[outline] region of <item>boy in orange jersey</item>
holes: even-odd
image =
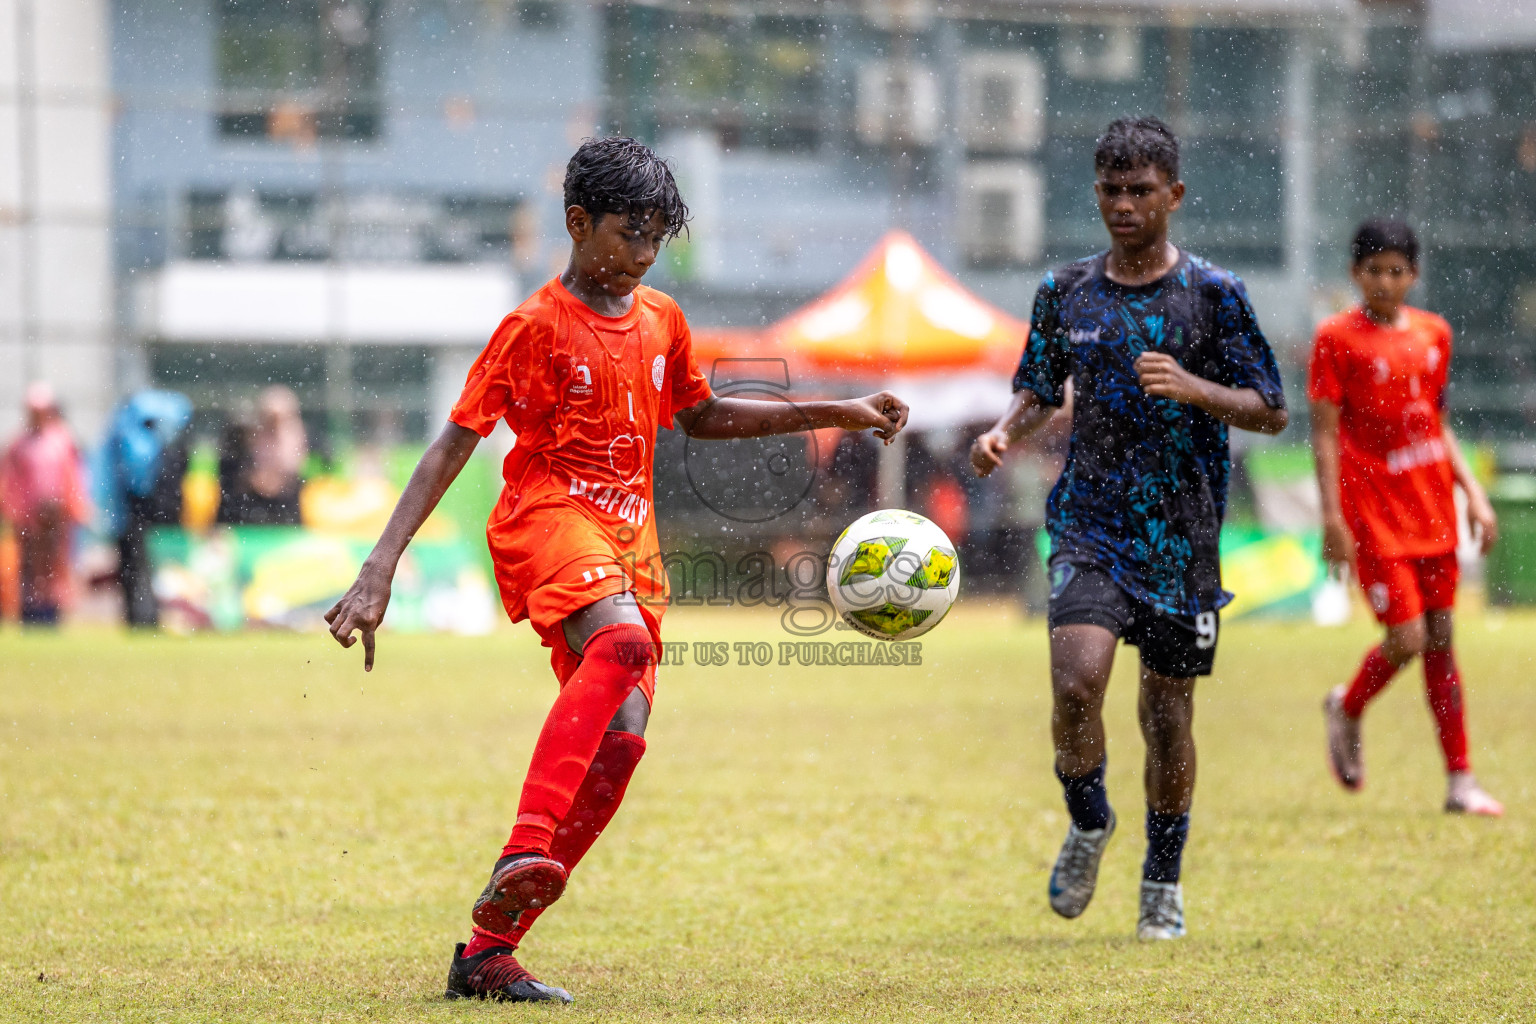
[[[1334,566],[1352,562],[1374,613],[1386,629],[1384,642],[1369,653],[1351,684],[1332,689],[1325,702],[1330,766],[1343,787],[1357,791],[1365,781],[1359,723],[1368,702],[1413,658],[1422,656],[1427,693],[1449,774],[1445,810],[1498,817],[1504,808],[1475,782],[1468,757],[1461,687],[1452,649],[1452,609],[1458,576],[1455,484],[1463,487],[1472,534],[1486,553],[1496,538],[1497,524],[1490,504],[1442,417],[1452,330],[1443,318],[1404,304],[1418,277],[1418,243],[1408,225],[1394,221],[1369,221],[1359,228],[1352,242],[1352,276],[1362,295],[1362,306],[1327,319],[1318,328],[1309,374],[1313,443],[1322,498],[1324,558]]]
[[[473,910],[472,940],[455,948],[446,997],[571,1002],[568,992],[537,981],[512,954],[537,916],[562,894],[570,873],[611,819],[645,747],[644,732],[654,695],[656,654],[668,586],[652,512],[652,477],[656,430],[677,424],[694,438],[749,438],[816,428],[871,429],[888,443],[906,424],[907,407],[889,392],[847,401],[788,403],[713,396],[693,357],[688,325],[673,299],[640,284],[664,243],[684,228],[688,215],[669,167],[649,149],[632,139],[608,138],[584,142],[569,162],[565,179],[566,226],[573,243],[568,268],[506,317],[476,362],[445,429],[424,455],[355,583],[326,616],[336,640],[349,648],[361,633],[367,670],[373,665],[375,631],[383,619],[398,558],[481,440],[504,418],[518,438],[503,467],[505,485],[486,530],[500,593],[511,620],[529,619],[547,647],[561,688],[536,743],[510,838]]]

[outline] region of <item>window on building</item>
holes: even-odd
[[[817,19],[748,15],[727,17],[625,5],[610,13],[610,58],[607,63],[610,96],[625,105],[614,116],[628,130],[655,135],[688,130],[713,132],[724,148],[814,149],[828,123],[823,101],[824,28]]]
[[[218,128],[224,138],[263,138],[305,146],[325,137],[367,141],[380,132],[378,24],[381,0],[216,0],[218,17],[217,59],[220,93]]]
[[[195,189],[184,195],[183,239],[177,251],[192,260],[276,261],[310,261],[328,259],[373,263],[431,262],[446,263],[504,262],[512,257],[523,205],[519,197],[508,195],[423,195],[418,193],[373,191],[365,193],[322,196],[314,192],[235,189]]]
[[[330,453],[348,442],[419,443],[429,438],[430,391],[436,352],[423,346],[359,345],[348,349],[346,358],[338,359],[338,349],[320,344],[201,344],[153,342],[147,347],[151,378],[156,384],[180,391],[192,399],[201,429],[213,434],[263,388],[276,383],[292,388],[298,394],[313,451]]]
[[[517,4],[518,23],[523,28],[533,30],[551,30],[563,27],[566,13],[565,4],[558,0],[524,0]]]

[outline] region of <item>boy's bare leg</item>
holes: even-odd
[[[1101,766],[1105,759],[1105,741],[1102,717],[1102,707],[1113,663],[1117,637],[1107,629],[1093,625],[1064,625],[1050,631],[1050,649],[1053,702],[1052,728],[1057,772],[1068,778],[1079,778]]]
[[[1177,815],[1186,813],[1190,809],[1196,774],[1196,751],[1192,728],[1194,679],[1163,676],[1142,666],[1138,716],[1146,747],[1144,782],[1149,809],[1162,814]]]
[[[1165,676],[1141,665],[1138,718],[1146,745],[1144,772],[1147,846],[1143,869],[1137,937],[1144,940],[1176,939],[1185,934],[1181,882],[1182,855],[1189,831],[1189,815],[1196,775],[1196,752],[1192,728],[1194,678]]]
[[[1384,640],[1381,646],[1383,655],[1397,668],[1402,668],[1425,651],[1428,637],[1425,616],[1420,616],[1387,628]]]
[[[1099,861],[1116,825],[1104,785],[1105,753],[1102,707],[1118,638],[1105,627],[1089,624],[1067,624],[1050,630],[1053,705],[1052,726],[1057,773],[1072,822],[1051,875],[1048,890],[1050,906],[1061,916],[1073,918],[1085,911],[1095,891]]]

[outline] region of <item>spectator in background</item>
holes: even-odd
[[[968,498],[955,467],[963,465],[955,453],[953,432],[930,431],[916,436],[909,444],[907,468],[908,488],[915,509],[938,525],[956,545],[964,545],[969,531],[970,511]]]
[[[878,478],[878,453],[876,443],[855,432],[841,432],[816,469],[814,496],[815,513],[811,528],[816,533],[834,537],[852,520],[874,509]]]
[[[300,525],[300,473],[308,454],[308,443],[296,394],[286,386],[275,385],[260,392],[253,414],[237,417],[226,430],[221,446],[219,471],[221,495],[218,522],[241,525]]]
[[[180,524],[182,505],[181,487],[188,463],[187,436],[192,410],[189,400],[176,392],[151,390],[136,393],[117,408],[97,457],[96,487],[104,528],[119,544],[119,575],[124,594],[126,623],[137,628],[158,626],[159,607],[153,590],[148,538],[150,526]]]
[[[25,394],[27,424],[23,433],[9,444],[0,460],[0,516],[14,527],[19,553],[20,613],[23,624],[55,626],[73,591],[70,555],[73,528],[86,520],[88,508],[79,453],[49,386],[41,382],[30,385]]]

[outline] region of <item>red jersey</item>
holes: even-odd
[[[1453,494],[1454,479],[1441,420],[1453,332],[1444,318],[1406,306],[1407,325],[1401,329],[1378,326],[1359,308],[1331,317],[1318,326],[1309,371],[1309,398],[1336,404],[1340,410],[1341,501],[1343,513],[1358,546],[1377,559],[1423,558],[1455,550],[1456,518]]]
[[[643,598],[664,599],[668,592],[654,521],[652,478],[657,427],[672,428],[674,411],[691,407],[711,394],[693,358],[689,328],[674,300],[644,285],[634,290],[631,310],[618,317],[600,316],[571,294],[556,277],[530,297],[503,321],[470,371],[465,388],[449,419],[486,437],[502,418],[518,436],[502,467],[505,486],[486,529],[504,604],[514,622],[528,616],[528,595],[566,565],[599,554],[632,568],[634,590]]]

